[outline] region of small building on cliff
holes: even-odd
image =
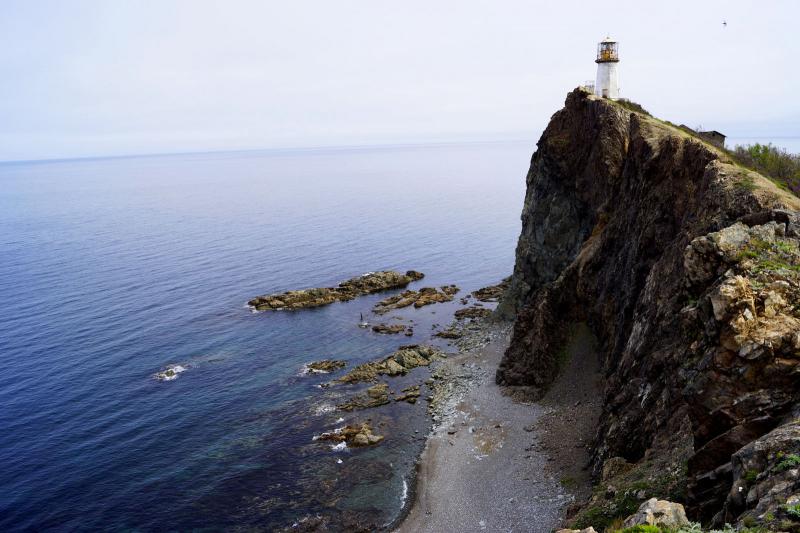
[[[726,137],[725,135],[715,130],[711,130],[709,131],[698,131],[699,135],[704,138],[712,144],[720,148],[724,148],[725,141]]]
[[[594,85],[594,93],[604,98],[619,99],[619,87],[617,66],[619,62],[618,47],[618,42],[614,41],[609,37],[598,43],[596,60],[597,66],[597,72],[596,81]]]

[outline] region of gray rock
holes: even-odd
[[[666,527],[680,527],[689,524],[683,505],[664,500],[660,500],[652,498],[642,503],[637,512],[626,519],[623,524],[623,527],[631,527],[637,525],[650,525]]]

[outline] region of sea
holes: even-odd
[[[430,425],[425,402],[399,403],[366,412],[343,413],[334,406],[350,392],[346,387],[323,387],[332,376],[303,374],[304,363],[325,358],[345,359],[349,366],[383,357],[403,344],[432,342],[433,329],[451,323],[458,300],[378,317],[370,312],[383,293],[311,310],[255,313],[245,303],[254,296],[299,288],[332,286],[350,277],[383,269],[423,271],[425,278],[410,287],[459,285],[461,296],[511,274],[528,167],[535,142],[510,142],[204,153],[9,163],[0,166],[0,531],[164,531],[273,530],[318,522],[334,530],[388,527],[402,515],[413,486],[414,466]],[[353,450],[314,439],[319,433],[366,420],[386,439],[377,446]],[[367,321],[398,320],[414,324],[414,337],[380,335],[357,326],[362,314]],[[171,367],[176,378],[159,381],[156,374]],[[419,379],[425,369],[416,369],[408,379]]]

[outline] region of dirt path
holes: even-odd
[[[588,388],[596,378],[596,366],[579,366],[592,349],[591,338],[579,335],[569,348],[571,363],[563,377],[542,403],[524,403],[512,400],[494,382],[494,373],[509,339],[503,337],[477,352],[453,358],[447,363],[472,369],[476,380],[447,421],[434,431],[420,460],[415,503],[398,532],[474,532],[487,531],[548,533],[560,524],[567,505],[574,500],[573,492],[584,495],[587,476],[581,469],[588,457],[586,447],[576,447],[575,443],[587,438],[586,427],[594,427],[594,421],[586,419],[586,415],[597,417],[593,411],[579,408],[591,404],[585,396],[594,392]],[[562,450],[556,457],[552,446],[559,440]],[[566,413],[568,423],[558,423],[559,413]],[[578,377],[577,388],[570,385],[570,376]]]

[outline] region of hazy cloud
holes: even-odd
[[[793,1],[612,2],[452,1],[431,2],[321,1],[274,2],[252,1],[18,1],[3,2],[0,26],[0,160],[179,151],[473,139],[534,138],[563,101],[566,91],[595,76],[594,45],[607,34],[619,40],[621,93],[668,120],[713,127],[735,136],[800,135],[800,107],[798,103],[800,40],[797,36],[800,4]]]

